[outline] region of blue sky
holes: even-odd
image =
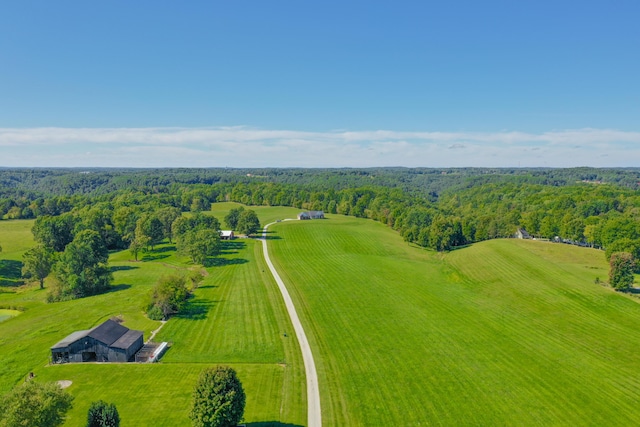
[[[118,1],[25,1],[0,3],[0,166],[303,166],[307,167],[346,166],[638,166],[640,159],[640,2],[634,1],[524,1],[373,2],[237,1],[232,2]]]

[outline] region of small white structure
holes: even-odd
[[[235,238],[234,232],[231,230],[220,230],[220,236],[221,240],[231,240]]]
[[[148,363],[152,363],[157,362],[160,357],[164,354],[168,347],[168,343],[166,342],[162,342],[153,352],[149,358]]]
[[[527,231],[523,228],[519,228],[516,233],[516,238],[521,239],[530,239],[532,238]]]

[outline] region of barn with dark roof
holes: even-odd
[[[75,332],[51,347],[52,363],[82,362],[125,362],[132,361],[136,353],[144,344],[142,331],[131,330],[112,320],[107,320],[93,329]]]

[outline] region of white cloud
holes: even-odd
[[[508,167],[548,166],[552,167],[593,166],[638,166],[640,159],[640,132],[630,132],[608,129],[592,129],[560,130],[541,133],[531,133],[512,131],[486,132],[408,132],[383,130],[314,132],[259,129],[243,127],[213,128],[0,128],[0,166],[59,166],[164,167],[178,166],[207,167],[364,167],[372,166],[447,167],[465,166]]]

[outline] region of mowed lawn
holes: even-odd
[[[498,240],[485,242],[442,255],[406,244],[393,230],[372,221],[333,215],[326,220],[288,222],[274,225],[272,229],[281,239],[271,240],[270,252],[293,297],[312,345],[319,374],[324,425],[640,425],[640,412],[636,400],[640,392],[640,304],[634,298],[618,294],[594,282],[597,277],[606,282],[607,266],[602,251],[534,241]]]
[[[303,425],[306,419],[305,377],[297,342],[291,334],[284,335],[291,327],[275,283],[265,270],[260,241],[241,239],[224,245],[223,252],[205,272],[206,278],[189,303],[187,312],[168,321],[155,339],[171,341],[172,346],[162,361],[156,364],[73,364],[48,366],[49,348],[71,332],[92,327],[113,316],[121,316],[126,327],[143,330],[146,339],[161,323],[145,318],[143,307],[153,284],[164,275],[183,272],[196,268],[187,259],[176,254],[174,244],[159,245],[153,253],[144,254],[139,262],[134,262],[128,250],[112,254],[109,261],[114,275],[113,292],[73,301],[45,304],[46,292],[36,286],[0,286],[0,308],[21,307],[22,314],[0,321],[0,395],[34,372],[38,381],[72,380],[69,392],[76,397],[65,426],[85,426],[87,409],[92,401],[102,399],[116,404],[124,425],[150,425],[189,426],[188,412],[193,388],[198,375],[205,367],[223,364],[236,368],[247,394],[245,420],[248,425]],[[0,243],[8,240],[5,230],[12,232],[11,238],[28,244],[9,243],[10,250],[0,253],[0,262],[8,259],[15,270],[23,251],[33,244],[29,232],[31,225],[18,221],[0,221]]]

